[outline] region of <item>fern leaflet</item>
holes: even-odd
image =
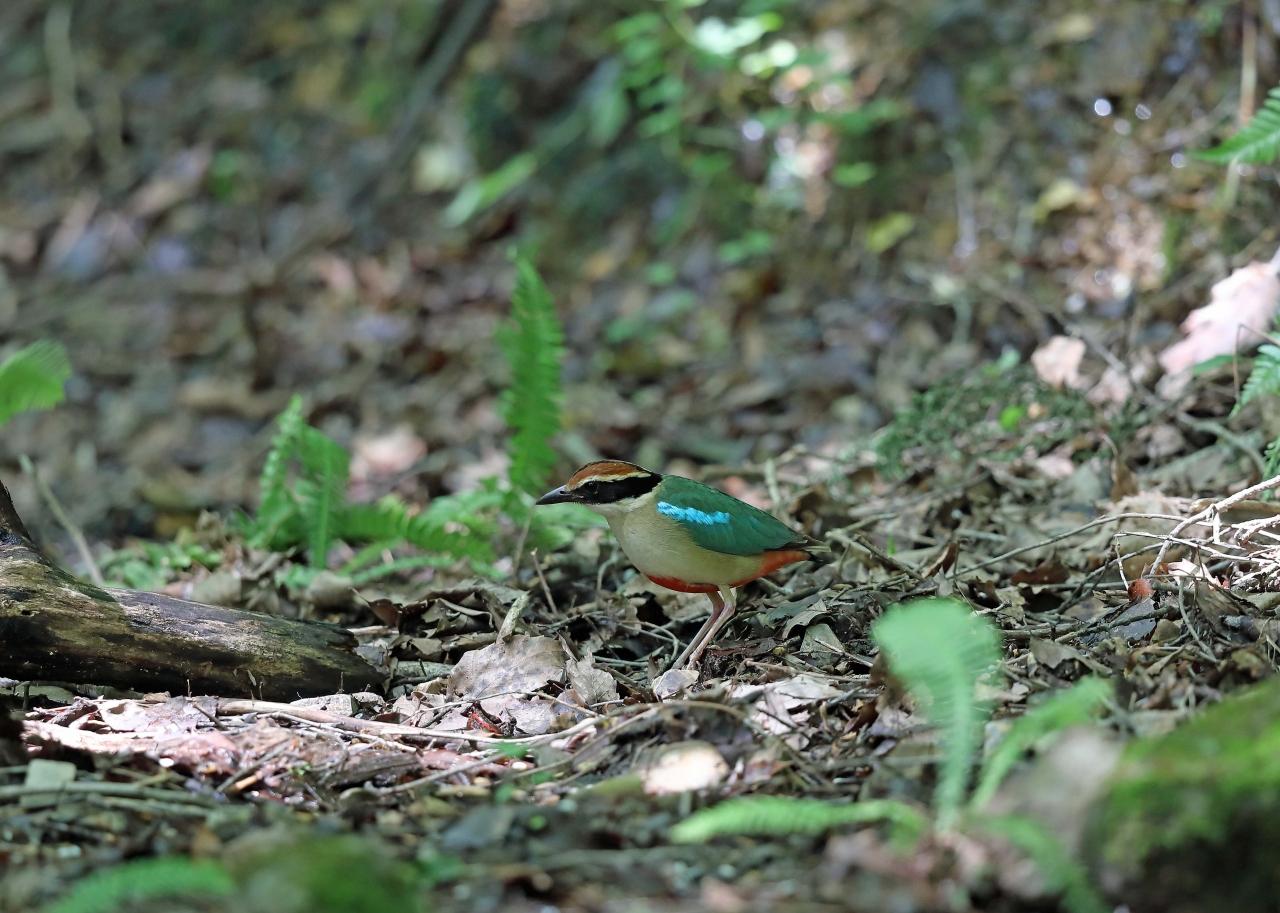
[[[1270,478],[1280,474],[1280,437],[1276,437],[1268,446],[1265,452],[1265,475]]]
[[[1217,146],[1197,153],[1197,157],[1207,161],[1222,163],[1237,161],[1260,165],[1270,164],[1280,157],[1280,85],[1271,90],[1263,105],[1239,131]]]
[[[1069,726],[1088,721],[1111,695],[1111,684],[1096,678],[1086,678],[1070,689],[1056,694],[1016,720],[985,762],[971,801],[972,808],[981,808],[992,798],[1003,779],[1021,756],[1043,738]]]
[[[440,568],[447,567],[455,563],[456,557],[439,554],[424,554],[402,557],[368,567],[348,575],[353,586],[361,587],[387,576],[427,568]]]
[[[305,424],[302,397],[295,395],[277,420],[277,430],[272,440],[259,481],[259,510],[251,528],[250,542],[259,548],[269,544],[294,507],[292,497],[287,485],[289,461],[294,457]]]
[[[873,637],[887,657],[891,670],[904,682],[932,723],[942,731],[943,757],[935,794],[935,809],[940,827],[945,830],[954,825],[961,806],[969,774],[980,747],[981,728],[990,710],[987,704],[978,700],[974,691],[980,677],[1000,660],[998,636],[992,624],[972,614],[965,604],[955,599],[921,599],[892,608],[873,625]]]
[[[0,364],[0,425],[22,412],[49,408],[63,401],[65,383],[71,376],[70,363],[62,344],[45,340],[36,342],[16,352]]]
[[[313,567],[321,568],[325,566],[329,548],[337,534],[337,517],[345,502],[345,493],[349,475],[350,455],[342,446],[318,430],[309,426],[302,429],[298,447],[299,456],[307,477],[297,483],[296,489],[303,520],[306,526],[310,561]]]
[[[1063,906],[1071,913],[1106,913],[1113,908],[1103,901],[1091,884],[1087,873],[1068,853],[1055,836],[1035,821],[1027,817],[1010,815],[998,817],[984,817],[977,823],[981,829],[994,836],[1001,837],[1020,850],[1034,863],[1050,891],[1062,893]]]
[[[855,803],[843,804],[823,800],[776,796],[756,796],[732,799],[693,814],[672,828],[671,838],[678,843],[702,843],[718,836],[748,835],[777,836],[791,834],[820,834],[842,825],[888,821],[913,840],[927,830],[928,822],[924,814],[906,803],[894,800],[866,800]]]
[[[404,541],[424,551],[483,561],[492,560],[493,554],[488,538],[492,530],[490,524],[479,516],[480,506],[462,499],[436,498],[425,511],[414,513],[398,498],[388,496],[373,504],[346,505],[341,512],[338,530],[340,538],[350,541],[386,543],[390,541]]]
[[[160,897],[215,897],[230,895],[235,887],[233,881],[221,865],[210,861],[194,861],[184,858],[154,858],[134,861],[96,872],[77,882],[61,900],[44,907],[44,913],[113,913],[134,902]]]
[[[499,331],[498,340],[511,370],[511,382],[503,397],[502,408],[504,420],[513,432],[509,445],[509,481],[514,490],[534,494],[541,493],[556,458],[549,439],[559,430],[561,393],[560,366],[563,350],[563,337],[550,294],[532,264],[523,258],[516,260],[517,279],[512,299],[511,321]]]
[[[1253,399],[1263,396],[1280,396],[1280,346],[1265,344],[1260,347],[1249,376],[1241,390],[1239,398],[1232,412],[1233,416]]]

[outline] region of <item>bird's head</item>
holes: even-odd
[[[540,505],[563,503],[580,504],[606,517],[620,515],[643,505],[662,479],[661,475],[624,461],[605,460],[588,463],[575,472],[566,483],[542,496],[536,503]]]

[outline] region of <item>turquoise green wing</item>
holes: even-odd
[[[716,489],[685,478],[665,476],[657,491],[658,496],[657,511],[680,525],[698,545],[709,550],[731,555],[748,556],[776,549],[803,547],[809,543],[806,538],[769,514]]]

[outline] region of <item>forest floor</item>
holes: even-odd
[[[1255,268],[1215,293],[1213,285],[1276,246],[1273,205],[1263,184],[1186,163],[1224,118],[1222,86],[1235,84],[1234,44],[1177,61],[1187,30],[1143,19],[1142,5],[1096,16],[1087,38],[1009,49],[1011,85],[986,114],[983,154],[940,138],[936,124],[912,136],[919,148],[962,150],[935,182],[937,160],[913,160],[900,183],[918,229],[889,252],[866,249],[865,214],[832,205],[769,257],[724,265],[712,237],[697,232],[657,279],[641,218],[621,217],[539,262],[566,323],[564,467],[604,454],[703,479],[780,516],[833,546],[833,561],[798,565],[742,589],[739,615],[684,683],[661,677],[701,621],[703,598],[654,588],[632,571],[603,527],[549,552],[504,529],[496,575],[434,567],[357,584],[328,575],[304,585],[305,555],[251,548],[234,518],[252,508],[274,417],[305,390],[309,419],[352,451],[352,501],[395,494],[414,504],[474,489],[505,466],[496,335],[511,295],[508,247],[537,201],[515,200],[459,230],[439,225],[448,194],[383,193],[347,203],[382,137],[328,115],[338,90],[304,66],[256,76],[254,40],[286,57],[327,26],[229,31],[189,58],[133,37],[150,33],[126,16],[81,41],[81,112],[23,55],[0,55],[0,332],[65,343],[77,373],[58,409],[4,428],[3,469],[21,513],[51,554],[107,583],[279,615],[336,622],[357,632],[361,654],[387,672],[386,690],[271,703],[247,695],[147,694],[92,683],[0,681],[23,726],[0,731],[0,909],[31,911],[59,897],[72,881],[126,860],[177,856],[217,862],[238,881],[228,910],[1044,910],[1054,901],[1036,869],[1018,864],[1007,844],[940,836],[908,855],[876,830],[677,844],[669,830],[714,798],[752,793],[840,799],[893,797],[927,807],[936,779],[937,742],[911,700],[886,683],[870,626],[895,603],[925,596],[960,597],[1000,630],[1006,678],[987,692],[991,744],[1026,710],[1089,674],[1116,685],[1101,724],[1109,745],[1162,734],[1277,668],[1278,540],[1268,491],[1221,503],[1263,481],[1262,448],[1280,433],[1274,408],[1237,410],[1239,364],[1163,379],[1189,310],[1216,300],[1221,314],[1264,299]],[[40,2],[0,11],[0,41],[45,49],[56,64],[65,25]],[[220,910],[217,891],[190,902],[138,900],[130,910]],[[122,98],[137,121],[84,135],[77,123],[107,124]],[[1125,71],[1116,89],[1077,82],[1076,73]],[[1080,808],[1058,820],[1067,845],[1081,838]],[[1001,801],[1025,809],[1035,797],[1013,781]],[[1235,335],[1239,320],[1214,323],[1197,337]],[[1072,763],[1103,766],[1108,748]]]
[[[1091,673],[1117,683],[1106,729],[1128,739],[1169,732],[1204,704],[1271,674],[1276,666],[1276,504],[1252,497],[1203,514],[1210,502],[1166,493],[1180,490],[1237,491],[1246,454],[1229,430],[1171,407],[1138,409],[1126,418],[1159,459],[1119,461],[1097,414],[1063,406],[1073,395],[1023,375],[1022,386],[995,372],[970,380],[902,433],[928,437],[928,421],[943,421],[955,454],[908,445],[892,479],[874,465],[796,451],[758,468],[710,479],[827,539],[837,556],[827,564],[798,566],[744,589],[741,613],[689,678],[661,676],[704,613],[702,598],[663,591],[633,574],[604,529],[590,529],[559,553],[514,555],[529,588],[486,579],[384,580],[358,588],[336,579],[292,591],[278,583],[292,558],[251,550],[234,530],[210,517],[184,546],[218,568],[160,569],[172,594],[342,622],[359,633],[362,655],[389,672],[389,690],[272,703],[231,696],[146,695],[86,685],[14,683],[6,689],[27,707],[27,745],[44,764],[4,769],[11,909],[31,909],[74,876],[121,859],[180,853],[224,861],[267,894],[322,875],[278,858],[336,859],[385,884],[388,905],[432,882],[432,909],[762,909],[842,909],[853,891],[862,909],[1014,909],[1045,902],[1040,876],[1012,865],[1000,845],[940,846],[903,857],[874,834],[739,840],[731,847],[673,845],[668,830],[711,795],[893,796],[928,807],[937,745],[918,712],[875,668],[871,624],[889,605],[918,596],[959,595],[1001,630],[1007,681],[990,688],[992,740],[1026,708]],[[1007,431],[983,400],[983,386],[1034,415]],[[1198,412],[1225,414],[1230,383],[1202,386]],[[1161,548],[1169,583],[1140,580]],[[976,457],[966,434],[990,435]],[[1062,363],[1038,359],[1042,372],[1059,371]],[[74,778],[54,802],[47,791]],[[334,834],[365,835],[344,845]]]

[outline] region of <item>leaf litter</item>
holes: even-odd
[[[1213,499],[1174,498],[1155,487],[1140,461],[1125,486],[1116,485],[1118,457],[1089,424],[1042,453],[1034,424],[1026,426],[1011,459],[920,460],[906,478],[824,460],[817,474],[801,452],[776,467],[790,505],[801,505],[807,528],[839,546],[830,564],[799,567],[745,590],[743,610],[696,671],[665,668],[701,619],[699,612],[638,580],[618,562],[607,563],[597,592],[596,567],[615,547],[548,554],[526,590],[475,579],[363,592],[343,603],[361,639],[389,672],[388,694],[326,694],[286,704],[196,696],[96,694],[48,700],[27,713],[24,738],[33,758],[51,766],[0,790],[27,803],[3,826],[42,841],[76,841],[92,854],[131,845],[140,822],[159,816],[175,845],[190,845],[229,807],[378,819],[380,828],[494,865],[519,864],[573,886],[591,884],[588,849],[605,839],[636,873],[662,871],[661,832],[679,819],[681,795],[904,793],[922,801],[937,743],[912,706],[876,671],[869,626],[893,603],[921,595],[959,595],[1000,627],[1008,685],[983,691],[997,710],[991,733],[1036,699],[1086,675],[1124,676],[1129,710],[1111,728],[1138,734],[1169,731],[1200,703],[1274,672],[1277,654],[1274,591],[1280,578],[1280,508],[1264,496],[1279,484],[1249,486],[1246,460],[1225,458],[1211,441],[1205,489],[1223,493]],[[995,841],[919,847],[913,864],[890,851],[874,830],[828,840],[823,865],[907,888],[917,903],[939,903],[937,867],[970,886],[1008,850]],[[1012,895],[1034,900],[1039,888],[1007,858],[1000,886]],[[101,822],[92,841],[66,829],[69,814]],[[709,892],[715,862],[690,853]],[[1108,369],[1074,356],[1083,379]],[[218,825],[229,836],[247,825]]]

